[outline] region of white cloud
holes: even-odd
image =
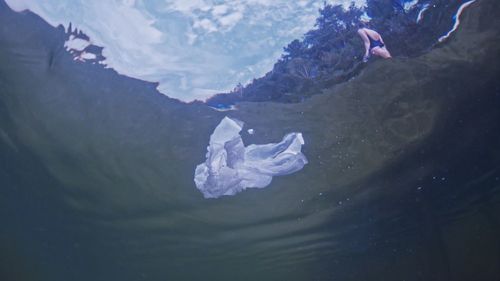
[[[166,1],[167,9],[169,9],[177,11],[184,13],[190,13],[194,10],[198,9],[204,11],[206,11],[210,9],[210,5],[211,4],[206,1],[202,0],[188,0],[190,1],[182,0],[175,0],[171,1]]]
[[[186,32],[186,36],[188,40],[188,44],[191,45],[192,45],[196,42],[197,36],[198,38],[197,34],[194,33],[192,29],[190,29],[190,30]]]
[[[79,38],[74,37],[76,36],[71,35],[69,39],[64,43],[64,47],[66,47],[66,49],[71,50],[82,51],[91,44],[89,41]]]
[[[194,28],[203,29],[207,32],[215,32],[218,30],[215,24],[210,20],[205,18],[205,19],[198,20],[194,22],[193,26]]]
[[[240,12],[236,12],[229,14],[229,15],[218,18],[218,21],[222,26],[230,28],[234,27],[243,17],[243,14]]]
[[[211,12],[214,17],[220,16],[226,14],[228,11],[229,10],[229,6],[227,5],[217,5],[213,7]]]

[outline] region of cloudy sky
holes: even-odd
[[[103,46],[107,65],[128,76],[149,81],[160,82],[159,91],[168,96],[185,101],[203,100],[215,93],[230,90],[239,82],[244,84],[268,72],[274,63],[281,55],[283,47],[312,28],[323,0],[192,0],[106,0],[76,0],[70,1],[48,0],[6,0],[10,7],[17,11],[28,9],[36,13],[54,26],[61,24],[67,27],[70,22],[89,36],[93,44]],[[353,0],[329,0],[328,2],[349,5]],[[357,5],[363,5],[365,0],[355,0]]]

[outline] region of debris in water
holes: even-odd
[[[217,198],[224,195],[233,195],[247,188],[264,188],[271,183],[273,176],[287,175],[301,170],[308,161],[301,151],[304,140],[300,132],[287,134],[281,142],[261,145],[254,145],[244,146],[240,133],[244,123],[238,120],[225,117],[215,129],[211,137],[207,148],[206,161],[196,167],[194,180],[197,187],[203,194],[205,198]]]

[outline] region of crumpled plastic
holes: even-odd
[[[225,117],[215,129],[211,137],[207,148],[206,161],[196,166],[194,179],[196,186],[203,194],[204,198],[216,198],[226,195],[233,195],[248,188],[264,188],[271,183],[273,176],[287,175],[301,170],[308,161],[301,151],[304,140],[301,133],[297,132],[288,134],[278,143],[272,143],[260,145],[253,144],[245,147],[240,134],[244,124],[242,121]]]

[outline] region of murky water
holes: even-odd
[[[0,4],[0,206],[0,275],[6,280],[500,280],[500,67],[500,40],[496,13],[500,11],[498,2],[485,0],[462,19],[462,28],[451,42],[417,58],[374,62],[355,78],[299,104],[253,103],[239,105],[239,111],[218,112],[199,104],[186,105],[169,99],[154,90],[155,85],[124,77],[96,65],[77,63],[63,49],[63,31],[54,29],[32,14],[15,14]],[[277,143],[286,132],[302,131],[306,143],[303,151],[310,161],[301,172],[274,179],[268,188],[243,191],[235,196],[206,200],[193,183],[194,168],[204,160],[208,138],[215,127],[225,115],[243,120],[256,134],[242,134],[245,143]]]

